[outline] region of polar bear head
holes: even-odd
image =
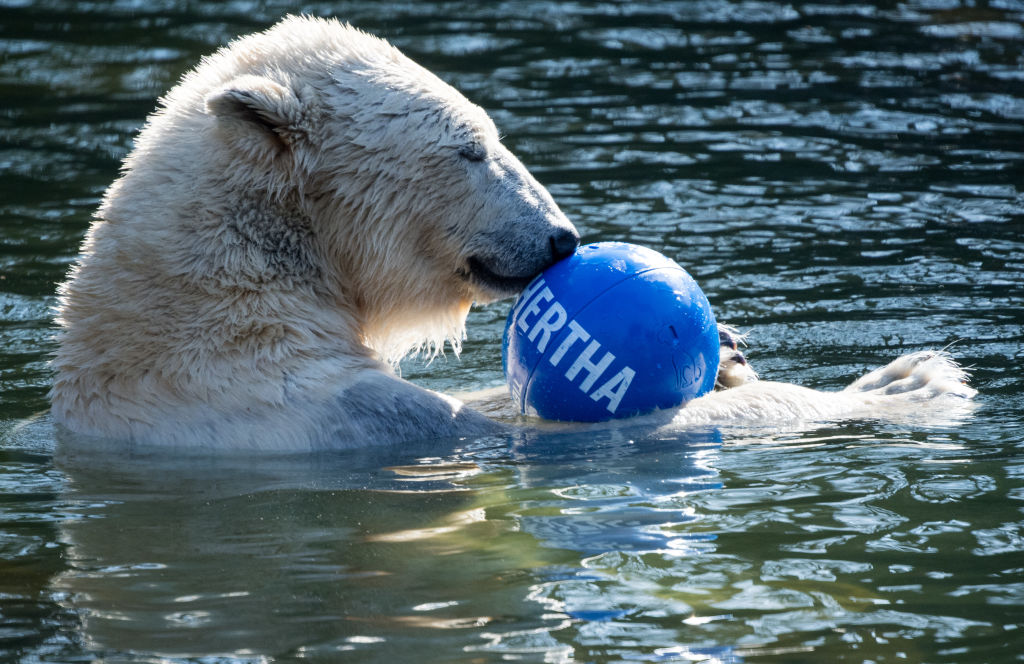
[[[240,192],[245,200],[227,204],[238,209],[272,208],[255,215],[259,223],[246,222],[243,233],[259,252],[280,254],[261,258],[260,269],[280,269],[290,278],[303,269],[357,319],[364,342],[392,359],[423,343],[436,346],[446,338],[458,344],[469,304],[513,295],[548,265],[574,251],[579,235],[546,191],[501,143],[495,125],[483,110],[386,42],[334,21],[291,16],[267,31],[241,39],[207,59],[166,97],[164,109],[152,123],[177,124],[181,132],[164,131],[163,136],[186,133],[209,154],[210,172],[194,177],[215,180],[216,193],[204,192],[201,196],[223,199],[225,191]],[[169,152],[140,145],[136,152]]]

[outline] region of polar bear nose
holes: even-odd
[[[559,229],[556,233],[549,236],[549,244],[553,261],[556,262],[570,255],[575,251],[579,244],[579,236],[575,229]]]

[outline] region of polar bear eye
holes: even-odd
[[[480,162],[484,160],[486,155],[482,147],[478,145],[466,145],[458,148],[458,155],[462,158],[472,162]]]

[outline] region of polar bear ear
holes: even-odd
[[[264,138],[273,140],[280,147],[289,147],[305,133],[302,126],[303,106],[293,90],[266,77],[246,75],[233,80],[226,85],[208,95],[205,100],[206,111],[221,121],[230,124],[232,129],[257,132]]]

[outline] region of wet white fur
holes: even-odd
[[[61,286],[57,320],[61,327],[51,399],[55,419],[77,433],[157,443],[255,448],[351,445],[488,428],[483,418],[394,376],[389,364],[414,348],[460,342],[470,303],[507,295],[465,278],[469,256],[483,256],[498,274],[533,276],[551,260],[550,233],[573,228],[546,191],[501,143],[487,113],[385,42],[335,21],[290,17],[269,30],[239,40],[205,60],[169,93],[138,137],[119,178],[106,193],[68,281]],[[469,150],[484,158],[469,162],[459,154]]]
[[[449,398],[417,387],[393,375],[390,363],[412,349],[459,342],[470,303],[507,295],[465,277],[469,256],[484,256],[496,272],[512,275],[540,271],[553,230],[572,228],[548,194],[501,144],[493,123],[480,108],[383,41],[336,22],[290,17],[267,32],[245,37],[206,59],[168,94],[140,134],[118,180],[108,189],[68,281],[61,286],[57,320],[61,328],[52,397],[54,419],[80,436],[159,445],[301,450],[488,433],[503,426]],[[704,397],[678,412],[680,424],[740,419],[830,418],[947,393],[971,396],[956,366],[940,355],[923,362],[910,356],[841,393],[830,394],[761,381]],[[484,159],[467,161],[461,155],[467,150]],[[886,394],[905,384],[916,389]]]
[[[839,392],[817,391],[791,384],[754,380],[734,388],[709,394],[691,402],[676,415],[673,425],[712,424],[726,422],[826,421],[852,417],[900,417],[906,410],[941,401],[948,407],[960,407],[964,400],[972,398],[977,392],[967,385],[967,374],[945,352],[922,351],[903,356],[886,365],[863,376]]]

